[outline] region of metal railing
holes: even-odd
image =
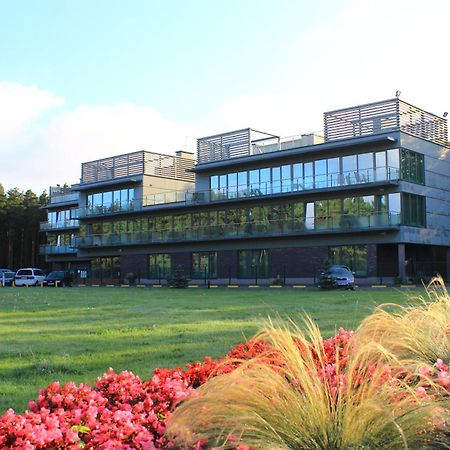
[[[72,254],[77,252],[77,250],[74,246],[70,245],[41,245],[40,248],[40,254],[45,255],[51,255],[68,254]]]
[[[51,194],[49,200],[49,204],[70,203],[77,202],[79,199],[79,192],[73,192],[67,191],[69,192],[61,193],[57,193]]]
[[[230,223],[218,225],[198,226],[193,226],[178,230],[168,230],[131,232],[112,234],[100,234],[84,236],[75,236],[74,247],[94,247],[184,241],[269,236],[298,235],[321,232],[340,232],[373,229],[385,229],[399,226],[401,217],[399,212],[387,212],[361,216],[349,214],[344,214],[329,216],[321,216],[281,220],[250,221],[242,223]]]
[[[41,222],[40,225],[40,230],[42,231],[55,230],[71,228],[78,228],[79,226],[79,220],[77,219],[70,219],[68,220],[56,222]]]
[[[289,193],[339,187],[348,187],[370,183],[388,181],[395,181],[399,179],[399,169],[394,167],[379,167],[372,169],[318,175],[314,177],[290,178],[277,181],[256,183],[248,185],[230,186],[226,188],[192,192],[186,191],[174,191],[149,195],[141,199],[135,199],[129,202],[92,206],[77,209],[78,218],[89,216],[114,214],[126,212],[139,211],[151,206],[174,203],[198,204],[252,197],[256,197],[276,194]]]

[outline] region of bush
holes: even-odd
[[[127,449],[156,450],[182,448],[207,449],[213,446],[241,450],[257,449],[440,448],[449,448],[450,379],[448,369],[450,329],[450,299],[443,284],[436,284],[429,291],[429,300],[418,305],[391,311],[389,305],[379,308],[363,322],[355,333],[341,329],[331,339],[323,339],[317,326],[308,318],[301,328],[291,323],[268,323],[256,337],[233,348],[223,357],[216,360],[208,358],[179,369],[156,369],[151,379],[144,381],[128,371],[117,374],[111,369],[93,385],[68,383],[62,387],[57,381],[40,391],[37,401],[29,403],[30,410],[21,415],[10,409],[0,419],[0,448],[33,450],[44,449]]]
[[[180,267],[179,266],[168,280],[169,286],[175,288],[185,288],[188,286],[189,280],[184,274],[184,270]]]

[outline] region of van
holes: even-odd
[[[16,286],[36,286],[43,282],[45,278],[45,273],[41,269],[35,268],[21,268],[16,272],[14,281]]]

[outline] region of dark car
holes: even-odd
[[[66,286],[71,287],[72,282],[73,278],[71,273],[67,271],[51,271],[45,278],[43,282],[44,286],[51,286],[55,287],[56,283],[60,286]]]
[[[353,272],[345,265],[331,265],[324,269],[320,276],[318,284],[319,288],[324,289],[328,289],[341,288],[354,290],[355,281]]]
[[[11,286],[14,280],[15,276],[15,272],[6,270],[2,270],[0,274],[0,285],[5,286]]]

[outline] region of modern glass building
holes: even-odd
[[[137,277],[142,283],[162,282],[178,269],[197,282],[212,280],[217,283],[270,283],[278,277],[289,283],[313,283],[322,267],[329,263],[346,264],[356,273],[358,284],[427,278],[437,273],[450,278],[450,149],[446,119],[427,112],[397,98],[324,113],[324,135],[309,134],[286,138],[250,129],[244,129],[198,139],[196,163],[192,153],[183,152],[170,156],[141,151],[82,164],[80,183],[68,188],[51,188],[47,220],[41,228],[48,236],[42,251],[55,268],[70,268],[97,282],[113,282]]]

